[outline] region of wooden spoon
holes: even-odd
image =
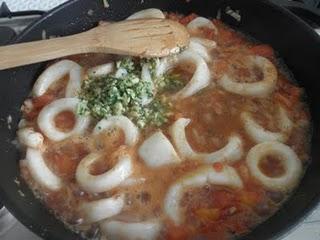
[[[182,48],[187,46],[189,42],[189,35],[184,26],[177,22],[166,19],[139,19],[137,20],[130,20],[113,23],[103,23],[96,27],[88,31],[81,33],[69,36],[52,39],[31,42],[11,45],[0,47],[0,70],[28,64],[45,61],[70,55],[84,53],[95,53],[100,52],[105,53],[146,57],[163,57],[173,53],[177,53]]]

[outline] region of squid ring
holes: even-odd
[[[142,177],[130,177],[128,178],[121,182],[122,183],[118,186],[125,187],[127,187],[137,185],[139,185],[145,182],[146,180],[146,178]]]
[[[167,71],[170,69],[171,65],[173,65],[176,60],[176,56],[174,57],[165,57],[161,59],[156,59],[156,66],[155,73],[156,77],[160,77],[162,75]]]
[[[153,83],[151,74],[149,69],[150,65],[148,64],[143,64],[141,73],[141,77],[142,81],[146,82],[146,83],[151,85],[152,91],[153,92],[152,96],[150,96],[147,94],[146,93],[143,97],[142,95],[142,105],[146,105],[150,103],[153,99],[153,97],[155,94],[155,90],[154,83]]]
[[[179,204],[182,197],[183,197],[183,193],[186,188],[195,187],[200,187],[209,184],[220,185],[229,187],[234,188],[242,188],[243,184],[241,179],[234,168],[226,165],[224,165],[222,171],[216,171],[212,166],[207,166],[200,168],[193,172],[186,175],[173,184],[169,189],[165,197],[164,204],[164,210],[168,217],[177,225],[181,224],[182,218]]]
[[[78,103],[79,103],[79,99],[75,98],[63,98],[54,101],[44,107],[41,111],[38,116],[37,122],[40,129],[49,139],[56,141],[60,141],[69,137],[75,134],[80,134],[84,132],[87,128],[90,122],[90,116],[76,116],[76,120],[75,124],[72,130],[67,132],[61,131],[55,127],[54,119],[57,114],[63,111],[71,111],[76,115],[76,111]]]
[[[274,90],[276,86],[277,76],[277,71],[274,65],[267,59],[263,57],[259,56],[249,56],[249,60],[254,62],[263,72],[263,80],[257,82],[249,83],[243,83],[237,82],[232,79],[226,74],[223,75],[219,81],[218,79],[218,84],[226,91],[245,96],[258,97],[265,97],[269,95]]]
[[[212,163],[222,161],[226,161],[230,163],[240,160],[243,154],[242,140],[241,139],[238,135],[232,135],[231,137],[230,135],[228,142],[224,147],[217,151],[209,154],[204,155],[204,161],[208,163]]]
[[[173,64],[176,65],[181,62],[190,62],[195,65],[196,68],[194,73],[192,77],[185,87],[178,92],[176,93],[174,97],[179,98],[185,98],[191,96],[209,85],[210,81],[210,72],[206,62],[204,60],[200,55],[193,51],[189,49],[181,53],[177,56],[177,61]]]
[[[138,19],[151,18],[159,18],[164,19],[165,17],[162,11],[158,9],[154,8],[150,8],[148,9],[142,10],[135,13],[131,15],[126,19],[129,20]]]
[[[140,222],[127,222],[111,220],[107,220],[100,223],[100,229],[107,239],[114,240],[122,239],[143,240],[156,240],[161,230],[162,225],[159,220],[154,219],[156,220],[152,220]]]
[[[251,173],[251,175],[267,188],[273,190],[283,191],[287,191],[291,189],[295,186],[299,179],[301,175],[302,171],[302,164],[295,152],[288,146],[284,144],[279,142],[265,142],[258,144],[251,148],[247,155],[246,162]],[[274,177],[268,176],[262,172],[259,166],[260,161],[267,155],[275,155],[280,157],[279,160],[282,164],[285,169],[285,173],[280,176]]]
[[[81,86],[82,73],[82,69],[80,65],[70,60],[62,60],[48,67],[39,77],[36,81],[33,88],[33,94],[36,96],[41,96],[47,91],[51,84],[61,79],[64,75],[69,74],[69,80],[66,89],[65,97],[75,97]]]
[[[31,175],[35,180],[37,183],[53,191],[59,190],[62,186],[62,182],[60,178],[57,176],[49,169],[44,160],[41,152],[38,150],[32,148],[28,148],[26,154],[26,165],[29,170]]]
[[[192,41],[200,44],[206,48],[208,49],[212,49],[217,47],[217,43],[215,41],[203,38],[193,37],[191,37],[190,40],[192,40]]]
[[[81,204],[80,209],[84,215],[84,222],[87,223],[91,223],[100,221],[118,214],[122,211],[125,201],[124,202],[124,197],[125,196],[121,195],[115,197],[107,198],[89,202],[83,203]]]
[[[105,64],[99,65],[91,68],[87,70],[87,75],[90,77],[100,77],[106,75],[110,73],[114,70],[114,63],[107,63]]]
[[[185,118],[181,118],[174,122],[170,129],[170,133],[174,143],[180,155],[185,158],[194,159],[201,159],[208,163],[212,163],[221,161],[234,162],[238,160],[242,157],[243,153],[242,140],[238,135],[233,135],[229,137],[229,140],[227,145],[221,149],[217,151],[210,153],[199,153],[195,152],[189,144],[185,132],[185,127],[189,124],[191,120]]]
[[[127,155],[120,156],[118,161],[116,165],[111,169],[104,173],[99,175],[92,175],[90,172],[90,166],[100,158],[101,154],[96,153],[92,153],[87,156],[81,160],[76,170],[76,179],[79,184],[82,188],[88,192],[94,193],[98,193],[110,190],[118,186],[127,178],[132,174],[133,169],[131,157]]]
[[[214,30],[214,31],[216,35],[218,33],[218,29],[216,27],[213,23],[213,22],[206,18],[202,17],[198,17],[194,19],[187,25],[187,28],[190,30],[194,30],[198,28],[208,28]]]
[[[247,133],[251,138],[253,140],[258,143],[264,142],[267,141],[274,141],[285,142],[288,138],[290,133],[293,126],[292,122],[289,118],[285,110],[281,107],[279,107],[279,115],[278,120],[279,128],[282,130],[279,132],[272,132],[265,129],[254,120],[249,112],[245,112],[241,114],[241,118],[243,122],[244,126],[245,129]]]
[[[169,57],[161,59],[157,62],[156,71],[156,76],[159,77],[171,68],[177,65],[181,62],[189,62],[195,65],[196,69],[192,77],[183,89],[182,89],[174,95],[174,98],[185,98],[190,96],[196,93],[202,89],[208,86],[210,82],[210,72],[206,62],[199,54],[191,49],[188,49],[174,57]]]
[[[93,130],[93,134],[97,135],[98,134],[104,131],[109,130],[112,128],[117,127],[124,131],[125,137],[125,144],[129,146],[131,146],[135,144],[139,136],[139,132],[138,129],[130,119],[124,116],[112,116],[107,119],[103,119],[97,123],[97,124]]]
[[[17,131],[17,136],[19,140],[20,143],[28,147],[40,149],[42,145],[44,140],[44,139],[43,135],[41,133],[34,131],[34,129],[30,127],[25,127],[27,128],[22,128]]]
[[[189,48],[201,56],[207,62],[211,60],[211,58],[208,51],[216,46],[216,43],[213,41],[205,39],[193,37],[191,38],[190,39]]]
[[[168,139],[162,132],[163,131],[157,131],[145,140],[139,148],[138,152],[140,157],[141,157],[148,167],[153,168],[159,167],[164,165],[178,163],[181,161],[176,152],[174,148]]]

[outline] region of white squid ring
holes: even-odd
[[[154,219],[156,220],[152,220],[140,222],[127,222],[111,220],[107,220],[100,223],[100,229],[105,236],[109,240],[129,239],[132,240],[156,240],[161,230],[162,226],[161,221]]]
[[[181,160],[178,156],[174,148],[166,136],[159,130],[154,133],[149,137],[145,140],[139,148],[138,153],[139,155],[148,167],[152,168],[156,168],[165,165],[177,163],[181,162]]]
[[[189,48],[201,56],[204,60],[208,62],[211,61],[211,58],[208,51],[216,46],[216,43],[213,41],[205,39],[193,37],[190,38]]]
[[[121,182],[122,183],[118,186],[124,187],[128,187],[142,184],[145,182],[146,182],[146,178],[142,177],[130,177]]]
[[[246,160],[247,165],[251,173],[251,175],[267,188],[271,190],[282,191],[288,191],[292,189],[297,183],[301,176],[302,170],[302,164],[295,152],[288,146],[282,143],[278,142],[264,142],[254,146],[248,153]],[[277,155],[281,157],[279,159],[283,165],[285,169],[285,173],[281,176],[277,177],[270,177],[264,174],[261,170],[259,166],[260,161],[267,155]]]
[[[80,209],[84,215],[84,222],[87,223],[91,223],[100,221],[118,214],[122,211],[123,208],[125,203],[124,199],[124,195],[122,193],[122,195],[109,198],[102,199],[94,201],[82,203],[80,207]]]
[[[177,60],[171,67],[180,63],[181,62],[190,62],[196,66],[195,72],[194,73],[192,77],[185,87],[178,92],[174,95],[174,98],[185,98],[193,95],[202,89],[208,86],[210,82],[210,72],[206,62],[205,61],[200,55],[193,51],[187,49],[181,53],[177,56]]]
[[[28,121],[27,120],[22,118],[19,122],[18,125],[18,127],[19,129],[26,128],[28,124]]]
[[[285,110],[281,107],[279,107],[279,115],[278,119],[279,127],[282,130],[279,132],[272,132],[265,129],[255,121],[249,112],[245,112],[241,114],[241,118],[243,122],[245,130],[252,140],[253,140],[258,143],[269,141],[274,141],[285,142],[288,138],[290,133],[293,126],[292,122],[289,118]]]
[[[91,153],[80,161],[76,171],[76,179],[79,184],[85,191],[93,193],[98,193],[110,190],[118,186],[127,178],[132,174],[133,170],[132,161],[130,156],[126,155],[120,156],[118,161],[116,165],[111,169],[104,173],[99,175],[92,175],[90,172],[90,166],[100,158],[102,154],[95,153]]]
[[[93,130],[93,134],[96,135],[101,133],[107,130],[109,130],[116,127],[122,129],[125,135],[125,144],[129,146],[133,146],[136,143],[139,136],[139,132],[138,129],[130,119],[124,116],[112,116],[106,119],[103,119],[97,123],[97,124]]]
[[[44,160],[41,152],[38,150],[32,148],[28,148],[26,154],[26,165],[30,172],[30,173],[37,183],[53,191],[59,190],[62,186],[62,182],[60,178],[57,176],[49,169]]]
[[[257,82],[249,83],[243,83],[237,82],[232,79],[226,74],[223,75],[219,81],[218,79],[218,84],[226,91],[245,96],[258,97],[265,97],[272,93],[276,86],[277,78],[277,71],[274,65],[267,59],[263,57],[259,56],[250,56],[249,59],[251,61],[255,64],[262,70],[263,74],[263,80]]]
[[[178,92],[172,97],[177,98],[185,98],[190,96],[196,93],[209,85],[211,76],[210,77],[210,72],[206,62],[199,54],[191,49],[187,49],[181,53],[176,56],[164,58],[158,61],[156,67],[156,76],[158,77],[164,74],[164,73],[177,65],[182,62],[190,62],[195,65],[196,68],[194,74],[185,87]]]
[[[20,143],[28,147],[39,149],[42,146],[44,139],[43,135],[41,133],[34,131],[34,129],[30,127],[24,127],[26,128],[22,128],[17,131],[17,136],[19,140]]]
[[[131,15],[126,19],[129,20],[138,19],[151,18],[159,18],[164,19],[165,17],[162,11],[158,9],[154,8],[150,8],[148,9],[142,10],[135,13]]]
[[[76,115],[76,111],[78,103],[79,103],[79,99],[75,98],[63,98],[54,101],[44,107],[41,111],[38,116],[37,122],[39,127],[44,134],[50,139],[56,141],[60,141],[69,137],[75,134],[82,134],[87,128],[90,122],[90,116],[76,116],[76,123],[71,131],[65,132],[61,131],[55,127],[54,119],[57,114],[63,111],[67,110],[72,112]]]
[[[153,94],[151,97],[146,95],[144,96],[142,96],[142,105],[146,105],[150,103],[153,99],[153,97],[155,94],[155,89],[151,74],[150,70],[149,69],[150,65],[149,64],[145,64],[142,66],[141,77],[142,81],[147,82],[151,85],[152,90]]]
[[[155,73],[156,77],[160,77],[162,75],[167,71],[169,70],[171,66],[177,59],[177,57],[176,56],[172,56],[170,57],[165,57],[160,59],[156,59],[156,66]]]
[[[185,132],[185,127],[189,124],[191,120],[185,118],[181,118],[176,120],[170,128],[170,134],[177,149],[180,155],[185,158],[194,159],[201,159],[207,163],[211,163],[223,161],[230,162],[234,162],[241,159],[243,152],[242,139],[237,135],[233,135],[229,137],[229,140],[227,145],[221,149],[217,151],[210,153],[199,153],[194,151],[188,142]]]
[[[208,28],[214,30],[215,34],[218,34],[218,30],[214,24],[209,19],[202,17],[198,17],[194,19],[187,25],[187,28],[190,30],[194,30],[200,28]]]
[[[105,64],[99,65],[91,68],[87,70],[87,75],[90,77],[100,77],[106,75],[110,73],[114,70],[114,63],[107,63]]]
[[[208,49],[212,49],[217,47],[217,43],[215,41],[203,38],[195,37],[191,37],[190,40],[192,40],[192,41],[200,44],[206,48]]]
[[[164,202],[164,210],[168,217],[177,225],[181,224],[183,219],[180,209],[179,205],[185,189],[192,187],[200,187],[209,184],[219,185],[226,186],[232,188],[242,188],[243,184],[241,179],[234,168],[226,165],[224,165],[222,171],[217,171],[211,166],[206,166],[186,175],[173,184],[169,189],[166,195]]]
[[[33,94],[36,96],[40,96],[44,94],[48,89],[52,83],[61,79],[64,75],[69,74],[69,80],[66,88],[65,97],[75,97],[81,86],[82,74],[82,69],[80,65],[70,60],[62,60],[48,67],[39,77],[36,81],[33,88]]]

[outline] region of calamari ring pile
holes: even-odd
[[[17,134],[19,142],[27,151],[21,163],[22,175],[46,203],[63,220],[70,215],[78,216],[76,224],[66,221],[73,229],[83,231],[98,227],[100,234],[109,239],[180,239],[199,234],[205,226],[212,230],[224,220],[235,234],[241,234],[253,226],[236,226],[226,220],[228,216],[220,206],[228,207],[230,216],[250,208],[250,213],[262,202],[260,193],[274,192],[287,195],[298,183],[303,171],[303,162],[308,158],[307,150],[297,146],[296,142],[305,135],[297,136],[297,132],[306,128],[308,121],[306,114],[297,114],[298,110],[283,98],[291,94],[293,87],[281,80],[274,60],[267,53],[247,46],[245,50],[237,50],[237,41],[224,41],[234,33],[224,27],[220,22],[194,16],[183,18],[173,14],[166,15],[158,9],[147,9],[133,14],[127,19],[172,17],[184,23],[191,35],[189,48],[176,55],[160,59],[156,62],[155,73],[157,77],[186,65],[189,81],[177,92],[166,95],[174,104],[177,112],[164,127],[150,129],[146,131],[139,129],[131,119],[122,115],[109,117],[98,121],[90,116],[78,116],[76,112],[79,101],[77,94],[85,77],[102,77],[114,71],[116,65],[111,61],[87,68],[71,60],[61,60],[48,67],[37,79],[32,90],[33,98],[44,101],[41,107],[37,106],[37,101],[26,100],[23,110],[26,117],[21,120]],[[191,227],[188,204],[184,199],[187,191],[196,191],[210,186],[219,189],[212,193],[213,199],[219,199],[222,189],[227,189],[225,194],[240,196],[234,205],[222,204],[212,207],[200,207],[193,212],[192,218],[200,218],[195,227]],[[73,125],[65,129],[57,126],[56,117],[65,112],[73,114]],[[283,170],[276,174],[262,168],[269,157],[275,157]],[[143,189],[142,214],[132,214],[137,206],[131,195]],[[62,78],[65,82],[65,88],[56,92],[54,98],[44,97]],[[152,83],[149,65],[143,65],[141,78]],[[66,163],[64,155],[68,148],[76,154],[71,163]],[[229,57],[232,52],[239,58],[238,51],[242,54],[240,64]],[[66,204],[70,197],[69,206],[62,210],[52,199]],[[65,175],[58,171],[63,167],[73,174]],[[144,206],[148,201],[155,202],[152,209]],[[115,131],[119,140],[109,142]],[[76,147],[79,143],[86,151],[79,151]],[[145,106],[154,99],[145,99]],[[263,110],[272,112],[263,117]],[[276,107],[268,107],[268,100]],[[101,170],[93,170],[105,163]],[[116,72],[119,76],[124,72]],[[50,151],[55,153],[50,157]]]

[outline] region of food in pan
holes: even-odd
[[[271,47],[251,41],[243,35],[231,29],[218,20],[210,20],[193,14],[186,16],[164,13],[157,9],[148,9],[131,15],[128,19],[145,18],[170,18],[185,24],[191,36],[189,47],[176,55],[160,59],[143,59],[121,56],[94,54],[75,56],[51,63],[37,79],[30,96],[21,107],[23,115],[17,135],[22,147],[21,174],[39,199],[68,227],[89,239],[166,239],[170,240],[195,239],[229,239],[246,233],[276,212],[298,183],[308,162],[309,156],[309,129],[310,121],[306,104],[302,101],[303,90],[294,84],[287,71]]]

